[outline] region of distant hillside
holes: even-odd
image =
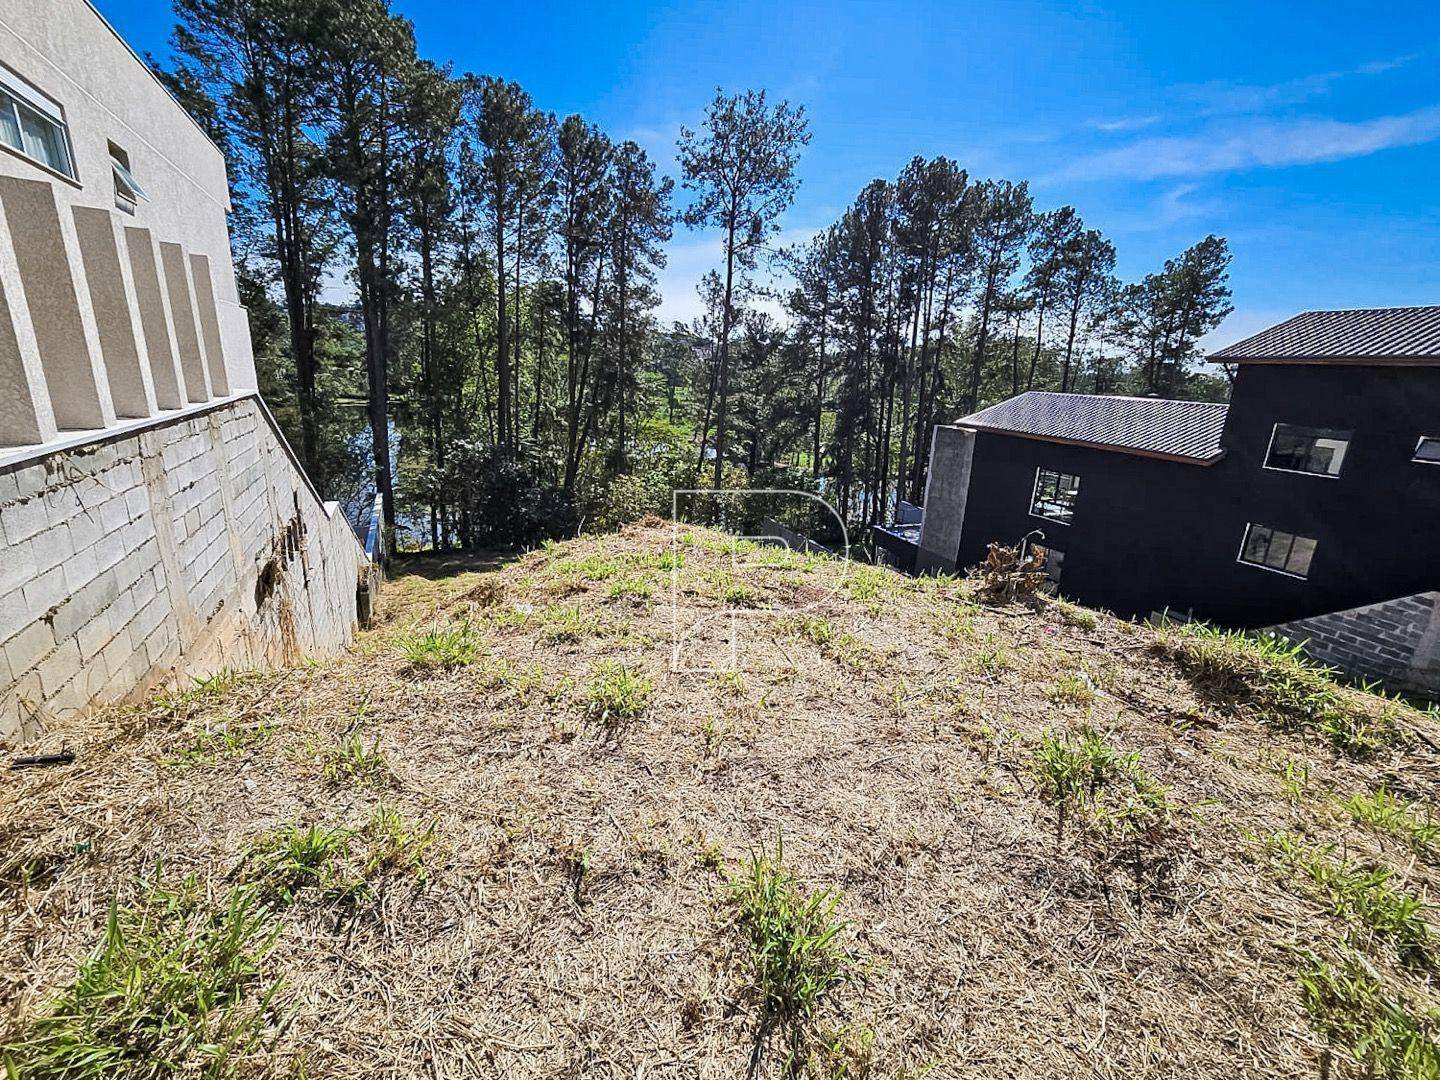
[[[906,579],[873,567],[731,547],[723,535],[652,524],[548,547],[508,562],[458,558],[408,561],[383,595],[383,620],[343,659],[280,672],[237,674],[127,710],[56,724],[41,749],[74,748],[76,764],[10,773],[0,799],[0,1040],[20,1076],[81,1076],[78,1061],[102,1062],[97,1075],[162,1075],[159,1059],[236,1076],[771,1077],[1205,1077],[1355,1075],[1438,1076],[1435,914],[1425,899],[1440,880],[1437,717],[1328,682],[1280,650],[1197,630],[1156,632],[1052,600],[989,602],[980,581]],[[737,624],[738,672],[671,672],[672,634],[725,607],[749,609]],[[728,618],[718,619],[679,650],[692,667],[728,653]]]

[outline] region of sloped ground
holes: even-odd
[[[1298,721],[1290,683],[1242,676],[1224,683],[1184,640],[1056,604],[984,606],[968,585],[771,553],[772,569],[735,568],[719,534],[672,530],[655,522],[498,562],[413,562],[384,593],[384,621],[339,662],[225,678],[189,694],[54,727],[46,743],[78,750],[75,765],[8,774],[0,799],[0,1034],[23,1075],[55,1075],[78,1025],[42,1018],[87,1009],[67,988],[103,938],[113,896],[118,937],[213,925],[208,914],[248,896],[264,933],[217,998],[201,1038],[164,1037],[176,1060],[226,1059],[241,1076],[729,1077],[797,1072],[827,1076],[1313,1076],[1328,1032],[1342,1074],[1345,1050],[1371,1025],[1412,1057],[1378,1074],[1434,1076],[1433,912],[1385,899],[1423,896],[1436,882],[1440,840],[1424,830],[1439,775],[1434,717],[1342,690],[1334,708],[1361,724],[1355,757]],[[783,841],[783,865],[803,892],[835,890],[839,935],[790,970],[821,975],[813,1018],[764,1006],[734,881]],[[737,624],[738,674],[671,670],[673,633],[726,604],[751,609]],[[166,1013],[132,986],[117,1001],[151,1020],[110,1041],[135,1050]],[[725,655],[723,618],[681,647],[682,667]],[[1393,792],[1398,815],[1357,822],[1347,799]],[[282,830],[292,825],[338,830],[322,855]],[[1121,756],[1088,772],[1067,769],[1099,746]],[[204,1049],[248,1017],[247,1035],[221,1054]],[[1330,975],[1365,971],[1361,1005]],[[761,613],[769,604],[811,609],[787,616]],[[1318,988],[1304,1008],[1301,975]]]

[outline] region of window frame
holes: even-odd
[[[1078,474],[1072,474],[1043,466],[1037,466],[1029,506],[1029,515],[1038,519],[1058,524],[1072,525],[1078,503],[1078,495],[1082,480]],[[1057,517],[1037,512],[1038,493],[1042,474],[1049,473],[1057,477],[1056,492],[1058,498],[1060,488],[1059,479],[1067,477],[1075,481],[1075,498],[1071,504],[1068,517]]]
[[[13,69],[0,61],[0,92],[15,102],[15,120],[18,126],[21,120],[20,107],[28,109],[56,129],[70,170],[67,172],[35,157],[23,148],[23,126],[20,146],[15,146],[7,141],[0,140],[0,149],[13,155],[77,187],[81,187],[80,172],[69,125],[63,105],[35,86]]]
[[[1426,459],[1419,456],[1420,449],[1427,443],[1434,443],[1440,447],[1440,435],[1421,435],[1418,440],[1412,452],[1411,463],[1430,465],[1440,465],[1440,459]]]
[[[1262,468],[1268,471],[1338,480],[1343,473],[1344,461],[1349,457],[1349,447],[1353,443],[1354,431],[1349,431],[1345,440],[1346,449],[1342,455],[1340,470],[1333,473],[1288,468],[1269,464],[1280,426],[1308,431],[1341,431],[1341,429],[1315,428],[1305,425],[1282,422],[1274,422],[1271,434],[1262,462]]]
[[[1235,561],[1241,565],[1268,571],[1297,580],[1308,581],[1314,555],[1320,545],[1317,539],[1292,533],[1274,526],[1247,521]],[[1271,535],[1271,543],[1276,532],[1291,537],[1291,550],[1296,540],[1305,540],[1313,544],[1310,559],[1306,564],[1306,570],[1304,574],[1245,558],[1245,552],[1254,529],[1266,529]],[[1269,550],[1269,542],[1267,542],[1267,555]]]

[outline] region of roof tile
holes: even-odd
[[[1151,398],[1069,394],[1029,391],[956,421],[961,426],[1089,445],[1126,452],[1159,455],[1197,462],[1211,462],[1221,455],[1220,439],[1228,409],[1227,404]]]
[[[1307,311],[1210,355],[1213,362],[1287,362],[1359,360],[1440,361],[1440,306],[1426,306],[1326,311]]]

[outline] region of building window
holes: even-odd
[[[1420,439],[1412,459],[1414,462],[1440,464],[1440,436],[1425,436]]]
[[[138,201],[149,198],[131,173],[129,157],[125,150],[111,141],[108,145],[115,189],[116,207],[133,215]]]
[[[1307,577],[1316,546],[1315,540],[1253,523],[1247,525],[1239,558],[1240,562],[1303,578]]]
[[[1037,543],[1033,543],[1030,548],[1030,555],[1041,563],[1047,579],[1050,583],[1058,585],[1063,569],[1065,553],[1052,547]]]
[[[1353,432],[1331,429],[1302,427],[1288,424],[1275,424],[1265,463],[1265,468],[1334,477],[1339,475]]]
[[[0,143],[73,180],[76,176],[68,133],[60,106],[3,68],[0,68]]]
[[[1030,513],[1035,516],[1066,524],[1071,523],[1080,486],[1080,477],[1041,468],[1037,470]]]

